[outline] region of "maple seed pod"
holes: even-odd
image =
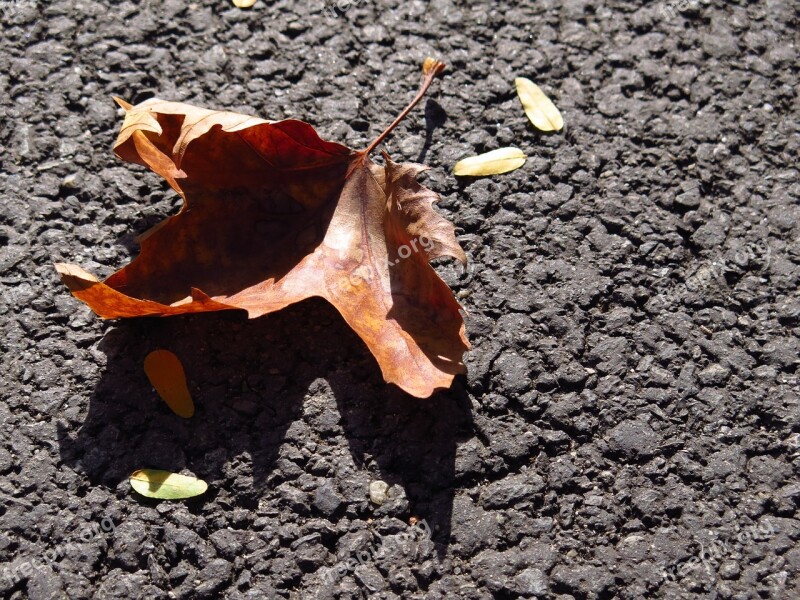
[[[145,359],[144,366],[145,373],[153,386],[172,411],[184,418],[191,418],[194,414],[194,405],[187,384],[182,364],[176,355],[166,350],[157,350],[148,354]]]

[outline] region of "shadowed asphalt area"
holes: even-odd
[[[789,0],[754,2],[449,1],[274,2],[262,0],[246,11],[222,0],[95,3],[76,0],[0,2],[0,289],[0,597],[12,599],[517,598],[564,600],[663,598],[800,598],[798,339],[800,331],[800,180],[798,176],[797,7]],[[233,313],[103,323],[61,286],[52,263],[68,261],[105,278],[137,255],[136,237],[178,210],[179,200],[156,175],[114,158],[111,148],[122,120],[111,95],[137,103],[150,97],[311,123],[324,139],[363,149],[414,96],[425,56],[443,59],[450,68],[383,146],[395,162],[425,161],[424,184],[443,196],[436,209],[454,223],[471,265],[435,262],[467,311],[468,373],[449,390],[421,402],[384,383],[373,357],[332,307],[317,299],[253,321]],[[151,388],[142,367],[145,355],[161,347],[181,357],[198,412],[188,421],[173,415]],[[178,504],[145,500],[130,492],[129,473],[147,467],[192,473],[210,484],[207,495]],[[535,81],[562,111],[566,126],[560,134],[539,134],[527,121],[513,87],[518,75]],[[455,179],[451,170],[457,160],[505,146],[517,146],[530,157],[524,167],[500,177]],[[381,480],[391,487],[382,506],[369,501],[369,483]]]

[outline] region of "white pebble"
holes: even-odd
[[[371,482],[369,486],[370,501],[377,505],[381,505],[387,500],[389,486],[386,482],[379,480]]]

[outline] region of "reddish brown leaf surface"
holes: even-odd
[[[393,163],[385,153],[383,165],[375,164],[368,155],[419,100],[443,64],[428,59],[422,89],[410,106],[369,148],[359,153],[320,138],[309,124],[294,120],[271,122],[249,116],[152,99],[133,107],[119,100],[127,114],[114,149],[120,158],[146,166],[163,177],[185,201],[181,210],[140,237],[141,252],[135,260],[102,282],[76,265],[58,264],[57,268],[72,293],[103,318],[167,315],[243,308],[252,319],[311,297],[322,297],[334,305],[375,356],[386,380],[421,398],[450,385],[455,374],[466,372],[462,357],[468,346],[459,304],[428,262],[443,255],[467,262],[450,223],[431,208],[439,196],[416,181],[423,165]]]

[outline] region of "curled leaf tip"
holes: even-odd
[[[121,98],[116,96],[112,96],[112,98],[120,107],[126,111],[126,112],[132,108],[133,108],[133,105],[132,105]]]
[[[431,57],[426,57],[423,64],[423,72],[425,76],[431,75],[436,76],[443,72],[446,68],[446,64],[439,60]]]

